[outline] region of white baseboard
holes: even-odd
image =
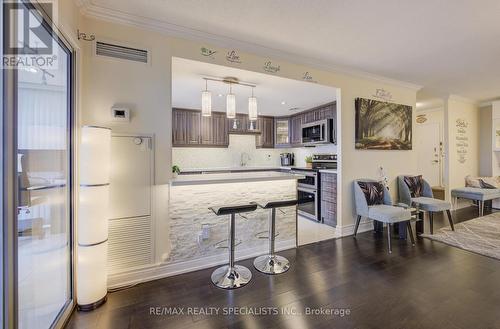
[[[350,225],[340,226],[342,227],[337,227],[338,236],[341,237],[349,236],[354,234],[354,232],[355,224],[348,224]],[[372,230],[373,230],[373,222],[374,221],[365,219],[360,222],[360,224],[358,228],[358,233],[366,232]]]
[[[458,199],[458,202],[455,202],[453,205],[453,210],[457,210],[469,207],[473,205],[473,201],[466,199]]]
[[[127,286],[185,273],[208,268],[220,265],[227,264],[228,260],[228,255],[223,254],[186,261],[168,264],[163,263],[154,265],[116,274],[110,274],[108,277],[108,289],[114,289]],[[235,257],[237,261],[263,255],[268,251],[266,246],[237,251]],[[280,251],[295,248],[296,246],[295,240],[289,240],[285,241],[280,241],[276,242],[276,251]]]

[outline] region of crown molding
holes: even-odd
[[[177,37],[199,42],[207,42],[222,48],[234,48],[265,57],[271,57],[314,68],[331,72],[348,75],[359,78],[367,79],[383,83],[407,88],[416,91],[422,88],[420,85],[404,81],[389,78],[369,73],[351,68],[344,67],[307,57],[268,47],[227,37],[154,19],[126,13],[103,7],[92,4],[91,0],[75,0],[79,6],[81,13],[86,17],[154,31],[170,36]]]
[[[500,103],[500,98],[493,98],[495,99],[491,99],[483,101],[479,104],[479,107],[489,107],[493,105],[493,103]]]
[[[80,7],[80,10],[84,9],[92,5],[91,2],[91,0],[74,0],[74,2],[79,9]]]
[[[459,95],[451,94],[450,94],[448,98],[449,100],[456,101],[469,104],[472,105],[478,106],[480,105],[478,101],[474,99],[464,97]]]

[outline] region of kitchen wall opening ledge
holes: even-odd
[[[271,201],[297,199],[297,181],[305,176],[295,174],[288,172],[266,171],[264,172],[247,172],[180,175],[170,181],[169,211],[170,215],[170,235],[171,249],[166,263],[186,262],[221,256],[222,261],[227,254],[227,230],[228,220],[222,216],[217,216],[208,208],[215,206],[246,204],[250,202],[264,203]],[[236,222],[236,237],[237,241],[236,258],[240,259],[253,256],[257,253],[264,254],[268,245],[258,236],[268,231],[268,210],[258,209],[254,212],[237,215]],[[277,251],[296,247],[297,241],[297,215],[296,206],[283,208],[278,212],[276,224],[278,235],[276,239]]]

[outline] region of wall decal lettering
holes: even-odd
[[[214,56],[217,52],[217,51],[204,47],[203,47],[199,50],[201,50],[201,54],[202,56],[209,57],[213,59],[215,58]]]
[[[393,98],[392,93],[391,93],[388,91],[381,88],[377,89],[373,97],[387,101],[391,101]]]
[[[416,122],[420,124],[425,123],[427,120],[426,114],[419,114],[418,116],[417,114]]]
[[[458,159],[458,162],[463,164],[467,161],[467,157],[469,144],[468,143],[469,139],[467,135],[468,122],[464,119],[456,119],[456,129],[457,127],[456,136],[456,143]]]
[[[314,80],[310,73],[311,72],[305,72],[302,77],[302,80],[309,82],[317,83],[318,82]]]
[[[228,52],[226,56],[226,60],[232,63],[238,63],[238,64],[242,63],[240,57],[235,50],[232,50]]]
[[[272,73],[276,73],[280,71],[280,65],[273,64],[271,61],[266,61],[268,62],[265,62],[263,67],[264,71]]]

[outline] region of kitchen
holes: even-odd
[[[188,251],[199,256],[215,255],[225,230],[218,226],[224,222],[211,214],[207,207],[222,199],[227,204],[260,200],[265,196],[272,199],[298,198],[297,213],[293,209],[279,213],[286,218],[277,220],[278,229],[284,232],[276,238],[278,247],[285,249],[336,237],[337,211],[337,150],[336,89],[311,83],[280,78],[270,75],[182,59],[174,57],[172,65],[172,155],[173,171],[176,176],[171,183],[169,208],[172,222],[182,219],[184,232],[190,231],[189,246],[174,243],[181,234],[180,230],[172,229],[170,234],[172,241],[172,255]],[[257,235],[266,227],[266,212],[258,212],[247,217],[257,216],[262,219],[243,223],[241,230],[250,233],[240,237],[242,245],[237,249],[246,250],[259,244]],[[275,174],[301,175],[292,185],[280,190],[278,185],[284,181],[276,182]],[[227,94],[236,95],[234,118],[227,118]],[[247,99],[258,98],[258,116],[252,120]],[[210,95],[210,116],[202,97]],[[236,197],[242,188],[246,191],[241,198]],[[233,179],[239,181],[235,184],[225,182]],[[193,200],[189,207],[184,200]],[[226,194],[231,194],[230,203]],[[192,258],[185,255],[183,260]],[[172,228],[180,227],[172,223]],[[185,224],[190,221],[189,229]]]

